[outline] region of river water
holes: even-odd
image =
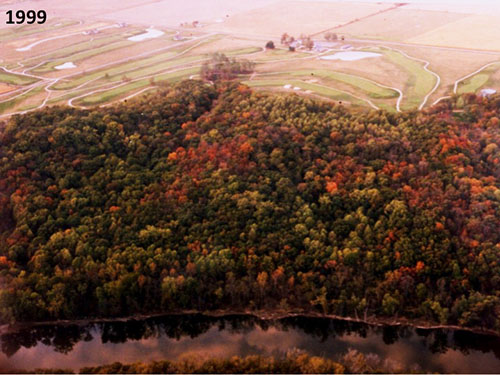
[[[101,323],[34,326],[1,335],[0,370],[46,368],[63,368],[77,370],[85,366],[92,366],[119,361],[123,363],[169,359],[174,360],[188,356],[203,357],[222,357],[255,355],[282,355],[293,350],[330,358],[336,361],[351,348],[366,354],[377,355],[380,359],[403,364],[408,369],[418,369],[425,372],[482,373],[500,373],[500,338],[455,330],[424,330],[407,327],[381,327],[322,318],[297,317],[272,320],[262,320],[252,316],[210,317],[198,314],[165,316],[145,319]]]

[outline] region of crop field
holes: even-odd
[[[399,8],[387,13],[382,13],[337,29],[337,32],[351,37],[362,38],[370,38],[382,40],[404,41],[443,26],[466,17],[465,15],[457,13],[429,11],[412,9]]]
[[[300,33],[311,34],[364,17],[385,9],[392,8],[391,4],[362,3],[351,3],[347,6],[341,2],[308,1],[306,5],[301,1],[286,1],[273,4],[235,15],[223,23],[210,24],[207,29],[211,31],[223,32],[235,34],[264,36],[271,35],[279,35],[284,32],[298,36]]]
[[[192,11],[192,19],[175,16],[177,10],[161,19],[166,3],[162,0],[145,4],[143,0],[124,0],[128,5],[125,10],[117,0],[106,4],[107,13],[101,17],[91,16],[102,6],[95,0],[82,4],[82,19],[71,19],[64,16],[70,12],[68,6],[51,0],[39,0],[56,8],[61,18],[53,18],[43,25],[5,27],[0,30],[0,116],[4,117],[49,105],[62,104],[79,107],[105,105],[132,97],[148,90],[184,79],[198,79],[201,65],[215,52],[223,53],[230,58],[247,59],[256,63],[254,73],[242,76],[240,80],[256,89],[286,92],[319,97],[360,107],[398,111],[425,107],[453,93],[477,92],[485,87],[500,90],[500,45],[494,32],[500,23],[495,17],[420,9],[400,3],[360,3],[284,1],[256,0],[254,5],[224,1],[210,9]],[[284,32],[299,38],[301,34],[310,35],[315,45],[310,51],[300,46],[293,53],[279,39]],[[335,43],[325,43],[326,31],[337,33]],[[139,6],[152,11],[142,13],[135,24],[132,20]],[[217,18],[218,6],[232,10]],[[341,58],[346,53],[361,55],[351,60]],[[275,49],[263,48],[268,40],[274,41]],[[154,37],[147,37],[149,28],[158,31]],[[187,0],[179,9],[192,6],[192,0]],[[197,17],[201,22],[196,25],[189,23]],[[365,52],[376,53],[376,57],[364,56]],[[207,18],[198,18],[202,14],[215,14]],[[187,23],[179,26],[179,18]],[[483,21],[483,31],[477,26]]]
[[[451,22],[410,39],[408,39],[408,42],[419,44],[426,44],[450,47],[457,47],[484,50],[491,50],[496,51],[500,50],[500,41],[498,37],[500,34],[500,25],[498,17],[481,15],[481,16],[474,15]]]

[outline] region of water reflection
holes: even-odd
[[[465,331],[435,330],[424,330],[407,327],[377,327],[364,324],[319,318],[293,317],[276,320],[262,320],[252,316],[227,316],[219,318],[194,314],[190,315],[174,315],[147,319],[85,324],[50,325],[36,326],[1,335],[0,369],[54,367],[75,369],[117,361],[126,362],[178,359],[184,355],[223,356],[259,354],[266,355],[278,355],[294,349],[304,350],[312,355],[319,355],[337,359],[351,347],[366,354],[372,353],[404,364],[408,368],[416,363],[423,371],[438,372],[471,372],[496,373],[500,371],[500,338],[475,334]]]

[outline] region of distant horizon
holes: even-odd
[[[360,3],[364,2],[369,3],[408,3],[412,8],[417,7],[428,10],[437,10],[462,13],[479,14],[493,15],[492,12],[500,15],[500,1],[494,0],[476,0],[474,1],[468,0],[391,0],[298,0],[296,1],[311,2],[347,2]]]

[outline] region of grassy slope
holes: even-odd
[[[433,88],[436,83],[436,78],[424,69],[422,63],[409,58],[398,52],[392,50],[382,49],[376,51],[382,53],[393,63],[409,74],[409,78],[404,91],[405,97],[402,103],[402,109],[410,109],[417,108],[422,102],[424,98]]]
[[[26,76],[8,73],[4,71],[0,71],[0,82],[17,85],[26,85],[34,83],[40,80],[38,80],[38,79]]]

